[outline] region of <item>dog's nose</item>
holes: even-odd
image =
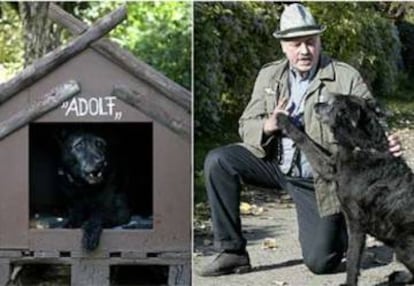
[[[91,160],[83,165],[83,170],[87,173],[97,173],[102,171],[107,165],[107,164],[106,160],[98,158],[94,158],[96,159]]]
[[[103,169],[105,166],[105,160],[101,159],[97,159],[95,162],[95,171],[99,171]]]

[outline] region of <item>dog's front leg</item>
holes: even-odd
[[[88,251],[92,251],[96,249],[98,247],[103,227],[103,219],[101,215],[96,213],[95,213],[84,223],[82,227],[83,231],[82,244],[83,248],[87,250]]]
[[[304,132],[297,127],[289,118],[286,114],[280,113],[276,115],[277,117],[278,126],[284,131],[285,135],[292,139],[306,156],[312,167],[318,174],[326,180],[333,181],[335,178],[334,160],[330,157],[332,156],[325,150],[317,144]]]
[[[347,269],[346,286],[356,286],[358,282],[359,271],[361,262],[362,253],[364,249],[365,245],[366,234],[362,230],[358,222],[351,218],[345,213],[346,220],[348,232],[348,239],[347,262]]]

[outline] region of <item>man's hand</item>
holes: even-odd
[[[402,148],[400,140],[398,135],[394,133],[388,136],[389,150],[391,154],[395,157],[400,157],[402,154]]]
[[[279,102],[271,115],[265,122],[263,128],[264,133],[268,136],[269,136],[280,129],[278,126],[277,119],[276,117],[278,113],[284,113],[287,115],[289,115],[288,111],[285,110],[286,106],[288,102],[288,98],[284,98],[279,101]]]

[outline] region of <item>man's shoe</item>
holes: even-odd
[[[240,253],[222,252],[217,255],[213,261],[208,264],[201,270],[198,273],[200,276],[207,277],[217,276],[234,273],[239,274],[249,272],[251,269],[250,260],[247,251]]]

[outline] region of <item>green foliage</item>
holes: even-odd
[[[348,63],[360,71],[365,80],[371,87],[375,96],[388,96],[393,94],[396,90],[398,79],[398,65],[401,64],[401,46],[396,26],[389,20],[384,17],[376,8],[375,3],[339,2],[332,2],[330,3],[308,3],[310,8],[316,19],[321,23],[325,23],[327,28],[322,37],[324,50],[335,58]]]
[[[213,3],[194,3],[194,10],[194,40],[195,56],[194,61],[195,134],[199,136],[237,128],[237,119],[248,101],[258,69],[265,63],[279,59],[282,55],[277,40],[272,37],[272,33],[279,24],[279,16],[284,7],[279,3],[255,2],[215,2]],[[377,3],[351,2],[309,2],[307,3],[318,22],[325,24],[327,29],[322,36],[322,44],[326,53],[337,59],[348,63],[358,69],[376,96],[388,96],[395,92],[399,75],[398,67],[401,63],[400,43],[396,26],[379,11]]]
[[[216,2],[212,3],[194,3],[194,89],[195,111],[195,198],[198,202],[204,199],[203,177],[202,164],[207,153],[211,148],[237,141],[237,120],[248,101],[258,71],[263,64],[280,59],[282,55],[278,41],[272,37],[272,33],[279,25],[279,18],[283,8],[282,4],[261,2]],[[322,36],[323,50],[332,57],[350,64],[359,70],[376,95],[385,97],[394,93],[398,79],[398,71],[397,67],[400,62],[400,45],[396,28],[387,18],[378,11],[375,3],[339,2],[306,2],[318,22],[326,25],[327,29]]]
[[[117,26],[110,34],[111,39],[117,42],[123,47],[131,51],[134,55],[163,73],[167,76],[189,89],[191,85],[191,2],[127,2],[128,14],[128,20]],[[91,22],[119,6],[120,2],[111,2],[90,2],[91,8],[79,13]]]
[[[400,34],[400,38],[402,45],[402,55],[405,67],[409,73],[414,74],[414,36],[413,38],[414,32],[414,3],[407,4],[409,3],[403,3],[411,6],[406,7],[405,11],[406,11],[405,17],[401,21],[397,22],[398,28]]]
[[[227,144],[232,143],[237,141],[239,137],[235,130],[228,130],[228,131],[221,133],[220,136],[199,136],[194,139],[194,144],[196,147],[194,154],[194,198],[195,202],[202,202],[206,200],[205,185],[203,168],[204,160],[209,151],[216,148]]]
[[[4,2],[0,4],[1,11],[0,26],[0,81],[4,81],[10,78],[18,71],[22,69],[23,65],[23,51],[22,26],[20,22],[18,14],[8,3]]]
[[[191,2],[127,2],[128,14],[128,19],[116,27],[109,35],[111,39],[117,42],[123,47],[131,51],[134,55],[187,88],[191,88]],[[21,70],[23,63],[23,43],[21,29],[21,24],[18,13],[8,3],[2,2],[0,8],[1,15],[0,24],[0,62],[8,77]],[[77,17],[90,24],[123,4],[115,1],[97,1],[86,3],[73,3],[71,10]],[[64,42],[72,36],[66,32],[64,36]]]
[[[414,73],[414,36],[413,38],[414,32],[414,21],[413,23],[407,22],[409,21],[405,21],[400,23],[399,23],[398,27],[400,34],[400,38],[403,45],[402,50],[402,55],[404,62],[405,66],[410,73]]]
[[[378,2],[376,6],[377,8],[385,18],[391,19],[397,27],[398,32],[397,36],[398,36],[401,43],[401,62],[398,66],[406,73],[402,75],[402,81],[408,77],[412,78],[414,71],[414,2],[400,1],[393,1],[389,2],[383,1],[382,2]]]
[[[225,124],[225,128],[235,128],[238,115],[249,99],[253,83],[258,71],[263,64],[277,58],[280,54],[279,43],[270,36],[275,28],[278,21],[278,13],[282,5],[260,2],[213,2],[205,3],[195,2],[194,7],[194,75],[195,129],[197,134],[211,133],[220,129],[220,125]]]

